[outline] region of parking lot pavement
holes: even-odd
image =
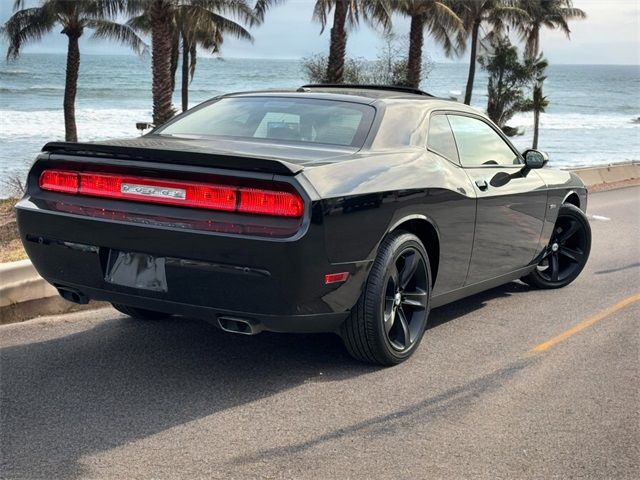
[[[535,291],[517,281],[433,311],[423,343],[413,359],[397,367],[382,369],[360,364],[348,357],[337,337],[330,335],[280,335],[236,336],[219,331],[205,321],[185,319],[134,321],[108,309],[41,319],[0,327],[1,470],[3,478],[392,478],[640,478],[640,337],[640,187],[597,193],[590,197],[589,211],[594,237],[591,258],[579,280],[563,290]]]

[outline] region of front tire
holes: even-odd
[[[135,319],[144,320],[159,320],[169,318],[171,314],[164,312],[160,312],[138,308],[119,304],[112,304],[113,308],[124,314],[129,316]]]
[[[534,288],[547,289],[560,288],[566,286],[575,280],[584,268],[589,257],[591,245],[591,229],[586,215],[577,207],[571,204],[564,204],[560,209],[552,235],[539,263],[533,271],[521,280]]]
[[[390,233],[382,242],[361,296],[350,315],[341,328],[341,336],[349,353],[355,358],[365,362],[388,366],[399,364],[411,356],[420,344],[426,325],[429,312],[431,291],[431,275],[428,255],[421,241],[414,235],[404,231]]]

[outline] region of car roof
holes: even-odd
[[[417,89],[371,85],[307,85],[294,89],[273,89],[254,91],[236,92],[223,95],[223,97],[249,97],[253,96],[298,97],[333,100],[367,104],[381,102],[386,104],[407,102],[414,104],[418,102],[424,103],[424,107],[430,110],[453,110],[484,115],[477,110],[454,100],[439,98]]]

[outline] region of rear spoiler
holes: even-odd
[[[87,143],[50,142],[43,146],[42,151],[54,154],[59,154],[129,160],[136,160],[176,164],[200,166],[287,175],[295,175],[303,170],[302,166],[276,159],[248,157],[243,156],[211,153],[207,153],[200,150],[196,151],[146,148],[140,147]]]

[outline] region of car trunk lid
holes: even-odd
[[[220,139],[216,140],[168,137],[157,135],[147,135],[140,138],[89,143],[49,142],[41,150],[48,153],[91,157],[151,161],[161,163],[178,164],[287,175],[296,175],[307,166],[327,163],[349,158],[355,153],[357,149],[311,146],[251,141]]]

